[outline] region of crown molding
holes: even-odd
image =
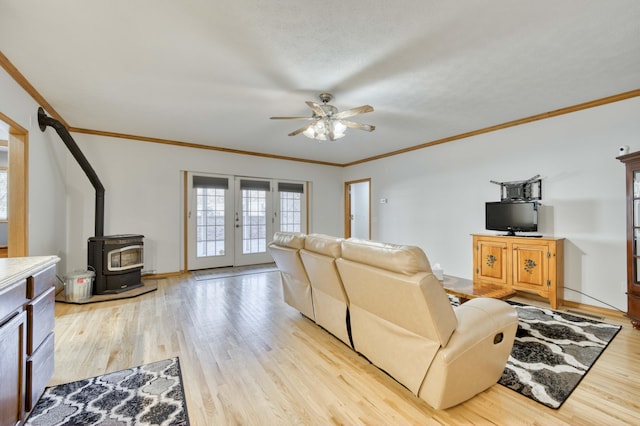
[[[30,83],[0,50],[0,65],[30,96],[52,116],[62,123],[67,127],[69,127],[62,117],[57,112],[46,100]]]
[[[347,167],[397,155],[421,149],[478,135],[521,125],[570,113],[624,100],[640,96],[640,89],[636,89],[631,91],[563,108],[547,112],[485,128],[428,142],[418,145],[367,158],[344,164],[342,166]]]
[[[308,159],[304,159],[257,152],[247,151],[208,145],[165,139],[127,134],[74,127],[70,127],[67,129],[71,132],[132,140],[144,142],[148,142],[176,146],[180,147],[201,149],[236,154],[262,157],[283,160],[300,162],[339,167],[341,167],[341,164]]]

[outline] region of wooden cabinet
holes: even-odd
[[[511,289],[535,293],[548,299],[552,308],[557,308],[559,299],[562,295],[563,283],[563,238],[542,238],[487,235],[481,235],[475,234],[473,238],[473,258],[474,282],[499,284]]]
[[[53,374],[54,346],[54,305],[56,273],[55,264],[60,260],[54,256],[0,259],[0,426],[14,426],[22,423],[37,401]]]
[[[640,245],[640,152],[635,152],[617,158],[626,165],[626,223],[627,235],[626,239],[627,257],[627,298],[628,306],[627,315],[635,329],[640,329],[640,253],[639,249]]]

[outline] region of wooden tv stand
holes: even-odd
[[[496,284],[515,291],[522,291],[535,293],[548,299],[552,309],[557,309],[562,296],[564,271],[563,264],[563,238],[506,236],[473,234],[473,282]]]

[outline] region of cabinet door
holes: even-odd
[[[503,241],[497,241],[477,239],[475,246],[476,254],[475,262],[476,266],[475,271],[475,280],[478,281],[490,282],[507,285],[508,281],[507,243]]]
[[[549,279],[549,249],[548,244],[544,243],[538,244],[525,244],[513,243],[512,248],[513,289],[532,290],[539,294],[544,295],[548,294],[550,282]]]
[[[25,395],[24,381],[25,377],[25,349],[26,327],[26,314],[22,311],[0,327],[0,426],[18,425],[22,419]]]

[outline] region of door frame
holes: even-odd
[[[344,184],[344,232],[345,238],[351,238],[351,222],[350,218],[351,214],[351,185],[359,183],[368,182],[369,184],[369,192],[368,196],[369,202],[369,207],[368,228],[369,239],[371,239],[371,178],[364,178],[359,180],[347,181]]]
[[[28,131],[0,111],[0,120],[9,125],[8,146],[8,200],[8,257],[23,257],[28,255],[28,229],[27,225],[28,209]]]

